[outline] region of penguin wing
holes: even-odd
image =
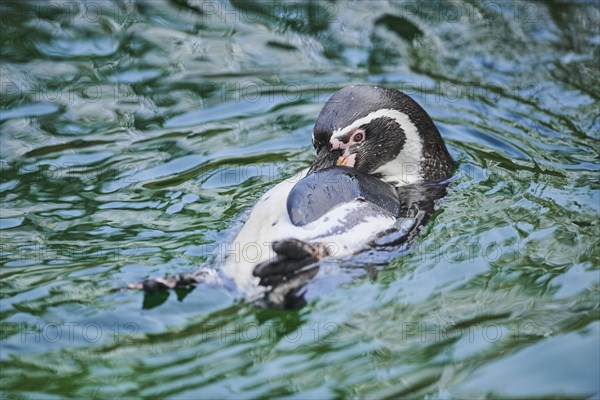
[[[288,214],[292,223],[297,226],[303,226],[317,220],[342,204],[350,203],[356,200],[361,200],[379,208],[381,213],[387,213],[391,216],[398,216],[400,211],[400,202],[396,191],[393,186],[370,175],[362,173],[352,168],[344,167],[334,167],[312,173],[299,181],[290,191],[286,203]]]

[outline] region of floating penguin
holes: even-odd
[[[394,231],[402,230],[402,238],[406,239],[411,229],[425,222],[422,217],[418,223],[410,212],[416,208],[429,214],[433,209],[433,202],[445,194],[445,185],[439,184],[451,176],[452,160],[438,131],[428,114],[412,98],[397,90],[378,86],[357,85],[344,88],[333,95],[325,105],[316,122],[312,136],[316,157],[309,169],[275,186],[260,198],[242,229],[234,240],[225,267],[226,274],[233,278],[238,286],[247,289],[259,284],[270,289],[271,302],[281,302],[316,273],[315,263],[326,258],[337,258],[352,255],[372,246],[377,239]]]
[[[408,240],[413,233],[426,222],[435,205],[435,201],[446,194],[446,182],[452,173],[452,160],[438,131],[428,114],[411,98],[398,90],[371,85],[355,85],[341,89],[328,100],[317,119],[312,136],[316,157],[311,167],[273,187],[258,200],[242,229],[228,248],[228,254],[223,271],[244,293],[263,293],[268,304],[284,307],[302,305],[302,287],[317,273],[320,261],[354,255],[372,247],[387,243],[400,244]],[[147,290],[189,286],[216,279],[214,272],[202,271],[198,274],[148,280],[139,285]]]

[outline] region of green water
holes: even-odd
[[[154,1],[140,2],[2,2],[1,8],[0,211],[0,378],[2,398],[121,398],[125,397],[218,398],[290,397],[295,398],[483,398],[533,397],[598,398],[600,370],[599,258],[600,8],[596,2],[405,2],[212,2]],[[375,83],[404,90],[426,108],[440,129],[458,166],[451,192],[411,250],[372,261],[380,270],[341,281],[335,271],[311,288],[308,306],[296,311],[260,309],[242,302],[228,288],[204,287],[158,299],[140,292],[112,290],[146,278],[193,271],[206,264],[220,267],[214,256],[237,233],[255,200],[270,187],[310,164],[313,157],[309,134],[322,105],[336,89],[352,83]],[[354,271],[353,260],[345,260],[343,267]]]

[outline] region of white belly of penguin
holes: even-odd
[[[303,226],[295,226],[289,218],[286,206],[287,196],[293,187],[307,172],[303,171],[292,178],[280,183],[264,194],[254,207],[242,229],[228,249],[224,270],[236,283],[240,289],[248,289],[258,284],[258,279],[252,276],[252,272],[256,264],[272,259],[275,255],[270,245],[275,241],[293,238],[312,243],[317,242],[327,245],[331,257],[343,257],[364,249],[369,242],[382,232],[393,227],[396,219],[373,204],[359,200],[339,205],[318,219]]]

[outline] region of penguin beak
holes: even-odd
[[[341,166],[354,167],[356,160],[356,153],[350,153],[346,151],[342,156],[338,157],[335,163],[337,166]]]
[[[349,139],[346,139],[346,142],[342,141],[337,138],[331,138],[330,141],[331,147],[333,150],[344,151],[335,161],[335,165],[340,166],[354,167],[356,160],[356,153],[350,153],[350,146]]]
[[[335,151],[335,152],[330,151],[325,145],[318,152],[316,157],[307,174],[310,175],[311,173],[337,165],[336,161],[337,161],[339,156],[339,152]]]

